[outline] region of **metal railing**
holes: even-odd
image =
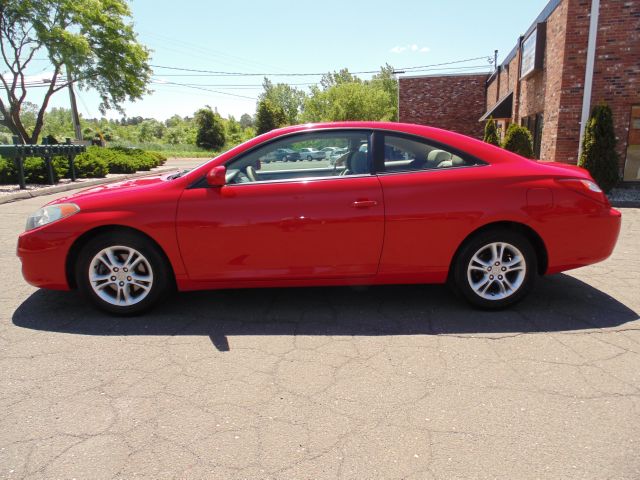
[[[18,182],[20,189],[26,189],[26,185],[24,167],[24,162],[27,157],[39,157],[44,159],[49,185],[54,185],[56,182],[52,160],[54,156],[61,156],[67,158],[69,162],[69,173],[71,181],[76,181],[76,172],[74,162],[76,155],[86,151],[86,146],[71,144],[71,138],[66,138],[65,144],[51,145],[45,143],[41,145],[31,145],[19,143],[18,137],[13,136],[14,145],[0,145],[0,156],[12,159],[17,170]]]

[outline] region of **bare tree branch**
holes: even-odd
[[[49,87],[46,93],[39,111],[36,119],[36,123],[33,130],[30,141],[32,143],[36,143],[44,123],[44,118],[45,112],[48,106],[49,101],[51,97],[55,92],[55,87],[57,78],[60,72],[61,67],[60,65],[56,65]]]

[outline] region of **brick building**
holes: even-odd
[[[455,131],[472,137],[483,138],[484,125],[478,122],[478,118],[484,113],[486,105],[485,96],[485,86],[488,76],[484,74],[473,74],[469,75],[441,75],[410,77],[399,77],[399,118],[401,122],[423,124]]]
[[[491,115],[497,119],[503,133],[511,121],[527,126],[533,134],[535,155],[542,160],[578,163],[582,122],[595,104],[605,102],[612,108],[621,171],[625,180],[640,180],[640,0],[551,0],[527,30],[504,60],[486,81],[482,92],[485,102],[482,113],[476,117],[476,105],[467,110],[469,117],[483,121]],[[420,111],[415,95],[403,88],[407,83],[400,79],[400,121],[414,121],[405,105],[412,104],[411,110]],[[425,123],[479,136],[481,131],[471,129],[466,121],[457,125],[433,115],[440,122],[418,121]],[[460,93],[454,88],[453,95],[457,98],[477,99],[478,91]],[[476,88],[474,83],[461,82],[458,87],[470,90]],[[432,77],[422,77],[426,87],[435,83]],[[418,91],[420,87],[413,85],[413,91]],[[426,108],[432,110],[435,104]]]

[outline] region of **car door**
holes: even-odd
[[[350,148],[354,157],[362,142],[369,142],[369,131],[338,131],[332,130],[318,133],[302,133],[273,142],[243,154],[227,163],[227,184],[221,187],[210,187],[203,183],[185,190],[179,202],[177,214],[177,234],[181,252],[189,277],[193,280],[221,281],[238,280],[282,280],[357,277],[369,277],[376,273],[382,248],[384,229],[384,209],[382,191],[378,178],[372,175],[369,158],[359,157],[360,167],[346,162],[342,165],[330,165],[328,159],[310,169],[297,162],[274,161],[267,164],[261,161],[277,149],[285,147],[300,152],[300,145],[310,144],[320,146],[333,145]]]
[[[482,202],[486,195],[485,181],[478,174],[485,163],[452,147],[411,135],[388,133],[376,133],[376,165],[384,194],[386,218],[384,248],[379,269],[379,276],[387,281],[394,281],[398,278],[417,281],[438,282],[445,280],[451,259],[457,248],[483,214]]]

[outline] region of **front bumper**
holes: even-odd
[[[66,269],[66,262],[69,250],[75,239],[74,235],[69,233],[49,232],[44,229],[37,229],[20,234],[18,239],[17,254],[21,261],[23,277],[28,283],[36,287],[60,290],[69,290],[70,286],[67,280]]]

